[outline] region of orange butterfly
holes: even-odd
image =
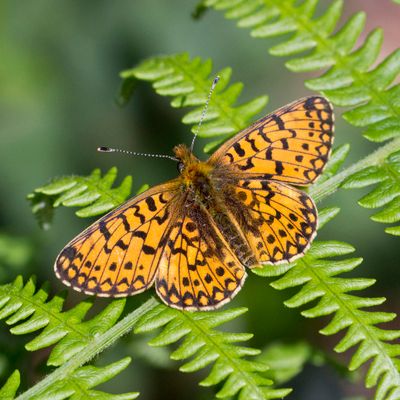
[[[58,256],[55,265],[55,273],[65,284],[81,292],[106,297],[122,297],[139,293],[154,285],[159,297],[170,307],[188,310],[209,310],[219,307],[232,299],[240,289],[246,277],[245,267],[255,268],[263,264],[275,264],[291,261],[301,256],[308,248],[316,233],[317,221],[317,209],[312,199],[305,193],[288,185],[305,186],[314,182],[321,173],[330,154],[333,138],[333,109],[324,97],[312,96],[294,102],[261,119],[226,142],[205,162],[199,161],[184,144],[174,147],[180,173],[177,178],[152,188],[128,201],[93,224],[69,243]]]

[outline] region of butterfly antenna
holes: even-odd
[[[139,156],[151,157],[160,158],[166,158],[179,162],[179,160],[173,156],[160,154],[152,154],[135,152],[121,149],[106,147],[102,146],[97,148],[97,151],[102,152],[110,153],[113,152],[117,152],[126,154],[130,155]]]
[[[191,146],[190,150],[193,151],[195,140],[200,130],[203,121],[206,115],[211,96],[220,78],[221,77],[217,76],[214,79],[209,92],[206,102],[203,109],[197,129],[192,140]]]

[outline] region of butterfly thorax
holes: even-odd
[[[239,259],[244,263],[254,264],[251,251],[248,245],[238,230],[238,224],[234,224],[231,216],[233,210],[229,210],[226,206],[226,199],[235,195],[229,189],[231,185],[230,172],[229,165],[220,170],[211,163],[198,160],[188,148],[182,144],[174,148],[175,153],[181,164],[179,167],[182,186],[182,190],[185,194],[185,201],[188,212],[192,219],[198,219],[200,215],[205,212],[212,218],[213,222],[221,232]],[[208,227],[211,223],[208,221],[203,221],[200,225],[199,229],[203,237],[207,237],[218,246],[219,238],[209,229],[205,231],[204,225]],[[240,214],[240,210],[234,210],[236,215]]]

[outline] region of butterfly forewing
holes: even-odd
[[[333,138],[333,125],[334,119],[331,105],[325,98],[316,96],[302,99],[285,106],[261,119],[231,139],[223,145],[211,156],[209,161],[217,165],[226,164],[234,166],[238,174],[244,173],[251,178],[261,178],[281,181],[302,186],[312,183],[321,173],[327,161],[331,149]]]
[[[162,241],[165,236],[171,219],[176,213],[175,209],[178,199],[178,185],[175,180],[165,184],[157,186],[134,198],[102,218],[77,237],[65,247],[56,260],[55,267],[56,274],[63,282],[77,290],[90,294],[115,297],[138,293],[152,285],[162,252]]]

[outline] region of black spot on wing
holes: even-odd
[[[153,212],[157,210],[157,208],[154,200],[153,197],[147,197],[145,200],[145,201],[147,205],[149,210]]]
[[[279,129],[282,130],[286,129],[285,128],[284,122],[283,121],[278,115],[274,114],[271,117],[273,121],[277,124]]]

